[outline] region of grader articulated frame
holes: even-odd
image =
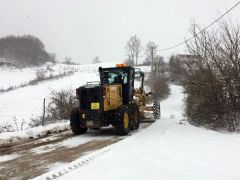
[[[154,95],[153,94],[152,92],[146,93],[145,89],[144,88],[144,80],[145,76],[144,72],[141,71],[140,68],[135,68],[135,79],[137,79],[139,80],[141,84],[139,88],[135,88],[134,92],[134,96],[137,103],[139,107],[140,115],[141,119],[148,119],[147,115],[145,114],[152,114],[154,118],[154,120],[159,119],[161,114],[160,111],[160,102],[156,99],[154,99],[153,104],[154,105],[147,105],[147,101],[150,95]]]

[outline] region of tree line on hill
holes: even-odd
[[[25,35],[21,36],[10,36],[4,37],[0,39],[0,59],[4,60],[7,63],[11,63],[18,66],[27,66],[32,65],[37,66],[43,64],[47,62],[55,62],[55,55],[46,51],[44,43],[38,38],[31,35]]]

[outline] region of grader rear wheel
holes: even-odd
[[[77,135],[81,134],[86,133],[87,129],[88,128],[81,128],[80,125],[80,119],[79,112],[78,108],[76,108],[71,111],[70,120],[70,126],[72,130],[72,132],[76,135]]]

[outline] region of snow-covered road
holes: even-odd
[[[133,131],[127,136],[117,136],[114,128],[112,127],[103,128],[100,130],[90,130],[85,134],[77,136],[74,136],[70,130],[64,130],[60,132],[56,132],[45,136],[34,139],[28,139],[16,142],[9,143],[0,145],[0,179],[28,179],[33,178],[49,171],[61,165],[67,164],[82,156],[84,156],[97,150],[105,147],[115,143],[136,133],[149,126],[152,123],[141,123],[139,131]]]
[[[69,165],[65,165],[39,177],[36,179],[44,179],[47,177],[59,177],[59,179],[84,179],[93,180],[97,179],[110,180],[134,179],[143,180],[147,179],[182,180],[234,180],[240,180],[240,174],[238,173],[240,158],[239,154],[240,150],[240,135],[236,134],[222,133],[212,131],[190,125],[184,121],[179,122],[183,117],[183,96],[181,87],[175,86],[171,86],[172,94],[166,101],[162,102],[162,112],[163,118],[156,122],[146,129],[126,139],[92,154],[91,158],[83,157],[75,160]],[[85,165],[77,162],[83,162],[84,158],[91,161]],[[67,166],[68,170],[66,171]]]

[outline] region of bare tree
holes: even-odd
[[[161,74],[163,75],[165,73],[166,69],[166,64],[164,60],[164,57],[159,55],[157,55],[154,59],[153,67],[155,75],[158,76]]]
[[[146,60],[150,61],[151,63],[151,72],[153,72],[153,65],[157,54],[157,50],[156,52],[158,45],[154,42],[150,42],[152,41],[148,42],[146,48],[145,52],[146,56]]]
[[[135,35],[133,36],[128,40],[126,45],[125,48],[126,53],[128,60],[129,61],[130,61],[132,65],[138,65],[138,60],[139,56],[143,49],[142,45],[141,44],[141,40]]]
[[[70,65],[75,63],[72,62],[72,58],[68,57],[65,57],[64,62],[63,60],[63,64],[65,64]]]
[[[97,56],[93,58],[92,63],[101,63],[99,56]]]
[[[56,54],[54,53],[49,53],[49,55],[51,62],[56,63]]]
[[[146,83],[151,90],[152,93],[153,91],[153,96],[149,98],[151,99],[149,100],[157,99],[161,101],[165,99],[169,96],[170,92],[169,84],[169,80],[165,75],[161,74],[157,76],[154,74],[150,74],[147,79],[146,82]]]
[[[224,22],[219,24],[218,31],[214,30],[210,31],[205,31],[199,34],[197,34],[202,28],[196,25],[192,25],[192,33],[194,36],[194,40],[186,44],[190,53],[199,56],[199,60],[191,74],[189,74],[184,87],[187,94],[186,103],[186,114],[190,122],[197,125],[202,125],[215,128],[225,128],[232,131],[236,130],[240,130],[240,100],[239,102],[240,94],[240,29],[239,25],[234,25],[231,23]]]

